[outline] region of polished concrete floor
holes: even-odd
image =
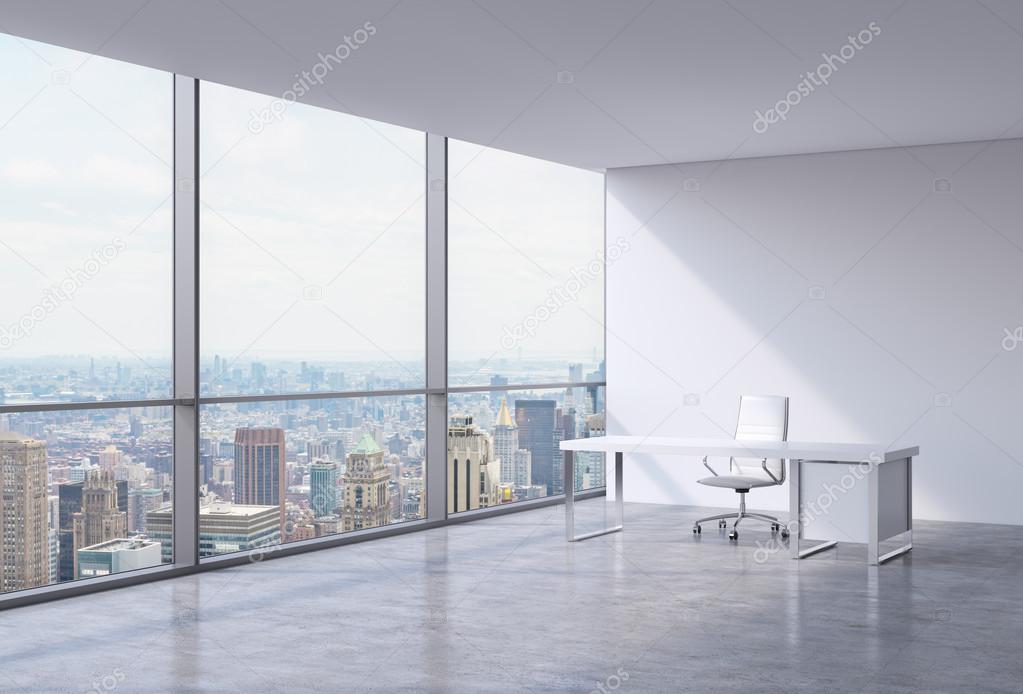
[[[770,533],[750,524],[735,545],[712,528],[696,539],[688,527],[705,509],[628,504],[625,532],[570,545],[563,540],[563,505],[24,608],[0,612],[0,691],[135,692],[746,692],[1023,692],[1023,528],[919,521],[912,554],[875,569],[865,566],[863,547],[843,547],[796,563],[770,545]],[[583,503],[589,516],[603,511],[602,500]]]

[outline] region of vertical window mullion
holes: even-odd
[[[444,520],[447,516],[447,372],[448,368],[447,349],[448,334],[447,321],[447,139],[441,136],[428,133],[426,137],[426,263],[426,384],[427,388],[426,427],[426,513],[428,520]]]
[[[174,404],[173,481],[173,532],[174,562],[176,566],[193,566],[198,564],[198,250],[198,116],[199,84],[197,79],[174,75],[174,167],[173,262],[174,340],[173,363],[174,399],[186,404]]]

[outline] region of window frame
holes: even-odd
[[[426,259],[425,286],[425,387],[409,389],[360,391],[326,391],[256,395],[201,396],[199,388],[199,313],[201,288],[199,281],[199,190],[200,186],[199,137],[200,79],[173,74],[174,107],[173,220],[173,392],[170,398],[136,400],[0,405],[0,414],[6,413],[170,406],[173,410],[173,512],[174,558],[170,564],[0,594],[0,610],[14,607],[300,553],[564,503],[565,493],[447,514],[447,481],[448,395],[463,393],[534,390],[579,387],[604,387],[606,412],[606,381],[491,384],[451,386],[448,379],[448,336],[447,137],[427,132],[424,180],[426,203],[425,228]],[[199,557],[199,415],[202,405],[312,399],[331,399],[423,395],[426,407],[425,518],[322,537],[204,558]],[[576,493],[575,499],[605,496],[604,487]],[[603,240],[606,245],[606,180]],[[603,310],[606,324],[606,281]]]

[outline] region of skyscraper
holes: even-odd
[[[45,443],[15,433],[3,432],[0,436],[0,543],[0,593],[47,585],[50,581],[46,450]]]
[[[74,516],[83,510],[84,476],[90,472],[83,472],[83,481],[69,482],[58,486],[58,543],[59,547],[58,564],[58,574],[55,579],[61,582],[75,580]],[[127,481],[116,481],[116,488],[117,510],[122,511],[128,511],[128,498]]]
[[[532,459],[530,451],[521,448],[515,451],[512,484],[516,487],[528,487],[532,485]]]
[[[84,482],[71,482],[59,485],[58,490],[58,579],[60,582],[73,580],[75,576],[74,565],[74,548],[73,515],[81,511],[82,497]]]
[[[532,483],[546,488],[548,495],[553,494],[555,481],[554,470],[554,444],[555,416],[556,402],[552,400],[515,400],[515,415],[520,447],[531,452],[532,476]]]
[[[519,448],[518,430],[509,412],[506,399],[502,399],[494,431],[494,456],[500,460],[500,483],[514,483],[515,477],[515,458],[516,452]]]
[[[285,464],[285,430],[278,428],[238,428],[235,433],[234,500],[236,504],[249,505],[279,506],[280,530],[283,538],[286,518],[285,513],[286,485]]]
[[[129,490],[128,495],[128,533],[146,533],[145,521],[146,515],[149,511],[160,509],[164,504],[163,489],[145,487]]]
[[[586,399],[586,394],[585,386],[570,387],[566,391],[566,406],[570,405],[581,411],[585,408],[584,403]],[[577,363],[573,364],[569,364],[569,373],[568,378],[569,382],[576,383],[583,381],[583,365]]]
[[[447,477],[448,489],[447,498],[448,514],[490,506],[497,503],[497,487],[500,482],[500,464],[493,455],[490,437],[473,425],[472,416],[455,416],[450,419],[448,430],[447,459],[448,471]]]
[[[310,506],[313,512],[314,518],[321,518],[332,515],[338,507],[337,496],[337,489],[340,475],[338,463],[328,461],[315,461],[309,466],[310,478]]]
[[[597,488],[605,486],[605,471],[602,453],[578,451],[574,454],[575,462],[575,487],[576,491],[589,488]],[[583,432],[585,438],[605,436],[605,416],[602,412],[586,417]]]
[[[575,412],[573,408],[565,410],[558,408],[555,415],[555,423],[553,449],[554,463],[552,467],[553,482],[552,487],[554,494],[564,493],[565,487],[565,467],[566,463],[574,472],[573,451],[561,451],[559,443],[564,440],[570,440],[575,438]],[[570,475],[570,479],[575,476]]]
[[[390,473],[383,461],[384,451],[370,435],[366,433],[352,452],[348,454],[345,472],[343,476],[344,490],[344,504],[342,508],[342,531],[344,532],[387,525],[390,519],[390,498],[389,489]]]
[[[78,550],[115,539],[125,537],[127,533],[127,514],[118,508],[118,489],[112,469],[91,470],[87,475],[82,490],[82,510],[72,515],[73,526],[74,576],[78,577]]]
[[[105,469],[112,470],[121,464],[123,458],[122,453],[118,450],[116,446],[111,444],[107,446],[99,453],[98,460],[98,464]]]

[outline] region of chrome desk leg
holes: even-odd
[[[566,508],[566,539],[570,542],[578,541],[598,536],[617,532],[623,529],[624,504],[623,495],[623,452],[615,452],[615,508],[616,524],[611,527],[576,536],[574,532],[574,506],[575,502],[574,477],[574,461],[566,460],[564,469]]]
[[[790,555],[792,559],[801,559],[831,548],[837,545],[837,541],[833,540],[822,542],[806,549],[801,549],[801,541],[803,533],[802,494],[802,467],[803,459],[789,460],[790,508],[790,525],[796,525],[790,531]]]

